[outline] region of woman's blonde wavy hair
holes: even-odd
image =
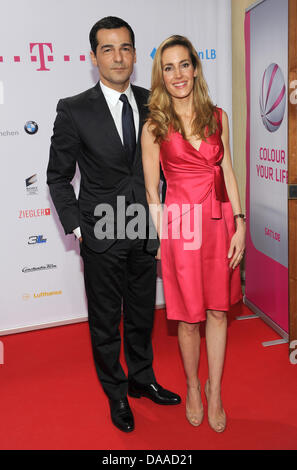
[[[209,136],[215,133],[217,126],[217,121],[214,113],[216,109],[209,96],[208,87],[203,74],[201,61],[196,51],[191,43],[186,37],[178,35],[173,35],[161,43],[156,52],[153,63],[152,74],[151,92],[148,105],[149,109],[148,121],[150,130],[159,144],[167,137],[169,127],[175,131],[180,132],[185,139],[186,137],[184,127],[181,120],[175,111],[171,97],[167,90],[163,79],[162,60],[162,55],[165,49],[178,45],[185,47],[188,49],[193,68],[197,70],[197,77],[194,78],[194,84],[193,93],[194,107],[196,115],[192,123],[192,135],[196,136],[204,140]]]

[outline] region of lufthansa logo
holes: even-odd
[[[32,121],[27,121],[24,126],[24,129],[27,134],[32,135],[36,134],[38,130],[38,126],[36,122]]]

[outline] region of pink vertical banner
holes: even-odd
[[[288,225],[287,202],[288,151],[287,136],[288,129],[287,118],[288,48],[288,0],[265,0],[247,10],[245,20],[247,115],[246,147],[247,169],[246,206],[247,216],[245,303],[257,313],[283,336],[287,337],[289,325],[288,306]]]

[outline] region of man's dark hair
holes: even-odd
[[[102,19],[95,23],[90,32],[89,37],[91,48],[96,56],[96,50],[98,45],[97,36],[97,32],[101,29],[116,29],[124,27],[128,29],[132,43],[134,49],[135,47],[135,36],[133,31],[129,24],[120,18],[111,16],[109,16]]]

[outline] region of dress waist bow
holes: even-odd
[[[211,194],[212,200],[212,219],[221,219],[222,217],[221,202],[228,202],[229,200],[224,180],[223,171],[220,164],[216,164],[213,168],[213,179],[212,196]]]

